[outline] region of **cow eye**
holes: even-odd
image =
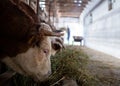
[[[48,54],[49,50],[48,49],[44,49],[43,52],[46,54]]]

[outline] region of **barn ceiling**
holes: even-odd
[[[92,0],[40,0],[40,7],[45,8],[46,8],[46,9],[49,14],[49,16],[53,16],[54,17],[58,16],[67,17],[79,17],[82,12],[88,3],[88,2]]]

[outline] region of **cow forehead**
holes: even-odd
[[[40,49],[43,48],[51,48],[51,39],[50,38],[46,36],[44,39],[44,41],[43,39],[40,45],[41,46]]]

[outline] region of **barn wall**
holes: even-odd
[[[66,27],[67,25],[67,23],[79,23],[79,19],[77,18],[64,17],[59,17],[58,23],[55,24],[59,27]]]
[[[94,10],[88,11],[89,8],[90,10],[89,6],[87,6],[89,7],[85,9],[88,10],[83,12],[85,13],[82,14],[82,19],[84,20],[80,20],[83,22],[84,31],[85,43],[86,46],[99,51],[109,54],[116,57],[120,58],[120,51],[119,53],[120,49],[120,1],[118,0],[112,0],[113,5],[111,10],[108,10],[108,0],[103,0],[102,3],[101,3],[96,7],[93,9],[94,8],[90,8]],[[91,3],[95,3],[94,1],[96,0],[91,0],[93,1],[89,4],[90,6],[91,4]],[[99,1],[101,0],[97,0]]]

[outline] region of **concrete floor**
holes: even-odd
[[[120,59],[112,56],[104,53],[102,52],[97,51],[86,47],[81,47],[81,48],[84,52],[88,54],[91,60],[99,61],[105,64],[107,64],[115,67],[120,68]]]
[[[90,73],[97,77],[98,81],[99,81],[97,86],[120,86],[120,59],[116,58],[101,52],[93,50],[89,48],[85,47],[80,47],[87,55],[88,53],[88,55],[90,59],[89,63],[88,64],[88,69]]]
[[[93,76],[95,80],[95,82],[93,79],[93,83],[94,82],[96,83],[93,85],[88,85],[91,86],[120,86],[120,59],[114,57],[98,51],[85,47],[81,46],[77,46],[73,45],[75,46],[71,45],[73,46],[69,46],[74,49],[81,50],[86,54],[87,54],[89,58],[88,61],[87,67],[85,67],[87,72],[88,72],[89,77],[90,76]],[[65,85],[68,86],[70,85]]]

